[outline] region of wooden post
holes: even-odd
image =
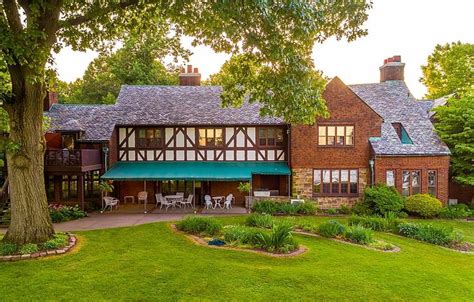
[[[78,175],[78,197],[79,201],[81,204],[81,208],[84,212],[85,205],[84,194],[84,174],[82,173]]]

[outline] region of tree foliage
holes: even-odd
[[[442,140],[446,143],[452,152],[451,161],[451,168],[454,175],[454,179],[458,182],[462,184],[474,185],[474,89],[472,88],[459,98],[451,97],[446,106],[440,106],[436,108],[436,117],[437,121],[435,125],[437,132]]]
[[[428,58],[427,65],[422,66],[423,77],[419,80],[428,88],[427,98],[438,98],[452,94],[461,95],[469,89],[474,87],[474,44],[456,42],[450,44],[440,45],[436,45],[434,51]]]
[[[70,83],[60,82],[57,88],[59,95],[60,103],[108,104],[115,103],[117,97],[121,86],[125,84],[132,85],[174,85],[178,83],[178,68],[174,66],[165,67],[157,56],[164,55],[156,50],[163,47],[161,41],[153,43],[150,38],[142,39],[133,37],[124,42],[124,46],[116,51],[103,53],[91,62],[85,72],[82,78]],[[189,53],[184,49],[181,51],[182,57],[187,58]]]
[[[327,113],[321,106],[322,83],[315,80],[314,67],[311,55],[314,44],[323,41],[329,37],[346,38],[350,41],[367,34],[361,27],[367,18],[367,11],[372,5],[363,1],[305,1],[293,0],[261,1],[197,1],[127,0],[2,0],[0,4],[0,50],[7,65],[12,84],[11,93],[2,93],[3,105],[9,114],[10,138],[19,146],[17,150],[7,153],[11,193],[12,219],[4,240],[20,244],[32,242],[44,242],[53,236],[54,232],[49,216],[44,185],[43,157],[45,148],[42,127],[42,106],[46,89],[46,66],[51,60],[51,51],[58,52],[67,44],[76,50],[94,49],[104,51],[111,48],[116,40],[124,41],[131,37],[145,35],[161,37],[166,41],[158,51],[173,55],[180,50],[180,36],[185,35],[194,37],[194,43],[210,45],[216,51],[237,54],[244,53],[255,62],[261,71],[249,80],[236,83],[232,93],[237,98],[231,102],[241,103],[245,94],[239,91],[251,93],[251,100],[262,103],[262,113],[284,117],[289,122],[313,123],[316,117]]]

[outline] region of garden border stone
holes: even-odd
[[[73,247],[76,246],[77,242],[78,242],[76,236],[73,234],[67,233],[68,237],[68,244],[64,247],[53,250],[41,251],[34,253],[30,254],[18,255],[12,255],[0,256],[0,262],[14,261],[34,259],[56,255],[59,255],[64,254],[72,250]]]

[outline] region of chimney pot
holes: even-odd
[[[179,85],[182,86],[200,86],[201,79],[201,75],[199,72],[198,67],[193,69],[192,65],[187,65],[187,69],[185,70],[184,66],[181,70],[181,74],[179,76]]]
[[[405,64],[401,62],[401,56],[399,55],[395,55],[391,57],[384,60],[384,65],[379,68],[380,70],[380,82],[390,81],[395,80],[399,80],[403,81],[404,79],[404,68]]]

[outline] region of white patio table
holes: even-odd
[[[221,209],[222,207],[221,202],[226,198],[223,196],[216,196],[212,197],[212,198],[214,202],[214,209],[218,208],[217,207],[218,205]]]
[[[183,200],[183,196],[177,195],[166,195],[165,198],[173,204],[172,207],[175,208],[177,204],[180,208],[181,206],[180,204]]]

